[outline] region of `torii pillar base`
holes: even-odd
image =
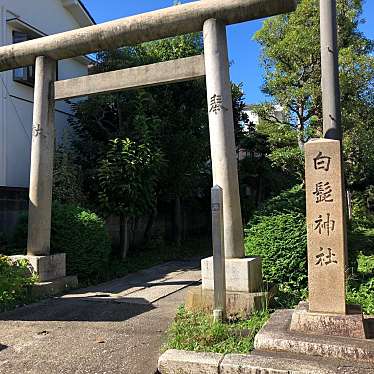
[[[30,276],[35,274],[38,278],[38,280],[31,288],[31,296],[34,298],[41,298],[61,294],[78,286],[78,278],[75,276],[66,276],[66,256],[63,252],[62,254],[57,254],[45,256],[34,256],[30,255],[22,256],[11,256],[12,261],[27,260],[29,265]]]

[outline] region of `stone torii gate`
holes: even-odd
[[[213,184],[222,186],[223,192],[225,259],[244,259],[243,232],[237,170],[226,32],[226,25],[238,23],[293,11],[296,7],[296,0],[201,0],[160,10],[41,38],[0,48],[0,72],[35,64],[35,83],[29,200],[29,217],[27,257],[38,274],[41,282],[56,282],[62,284],[65,274],[65,254],[50,256],[50,240],[54,139],[54,101],[88,95],[197,79],[206,76],[212,166],[213,172]],[[204,55],[61,81],[55,81],[55,62],[99,51],[200,31],[204,33]],[[249,282],[249,264],[243,266],[245,277]]]

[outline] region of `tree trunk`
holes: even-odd
[[[298,110],[299,111],[298,120],[297,130],[298,136],[298,144],[301,151],[304,152],[304,148],[305,140],[304,133],[303,108],[300,106]]]
[[[130,244],[130,245],[135,246],[137,245],[136,240],[136,236],[139,224],[139,218],[133,218],[133,219],[131,223],[131,239],[129,240]]]
[[[146,227],[144,233],[144,240],[143,244],[145,244],[149,242],[151,238],[152,231],[154,223],[158,214],[158,212],[157,208],[154,208],[148,218]]]
[[[260,207],[259,206],[262,200],[262,190],[263,186],[262,179],[262,175],[260,174],[259,173],[257,183],[256,200],[256,207]]]
[[[301,151],[304,152],[304,143],[305,145],[304,136],[304,131],[299,128],[299,125],[298,127],[298,144]]]
[[[128,218],[124,215],[120,215],[120,251],[122,259],[125,259],[127,255],[129,247],[128,223]]]
[[[183,229],[183,225],[182,208],[181,199],[179,195],[176,195],[175,201],[174,212],[174,240],[177,245],[180,246],[182,241]]]

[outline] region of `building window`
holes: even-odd
[[[35,65],[19,68],[13,70],[13,81],[24,84],[29,86],[34,87],[35,81]],[[31,40],[37,38],[33,35],[29,34],[25,32],[13,31],[13,44]],[[58,80],[58,61],[56,61],[56,80]]]
[[[25,84],[29,86],[34,86],[35,80],[35,66],[33,65],[31,66],[30,66],[19,68],[13,70],[13,80],[20,83]],[[24,32],[13,31],[13,44],[18,43],[33,39],[34,39],[34,37]]]

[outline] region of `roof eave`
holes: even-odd
[[[97,23],[95,21],[87,9],[84,5],[81,0],[61,0],[63,7],[69,11],[77,21],[80,27],[92,26],[93,25]]]

